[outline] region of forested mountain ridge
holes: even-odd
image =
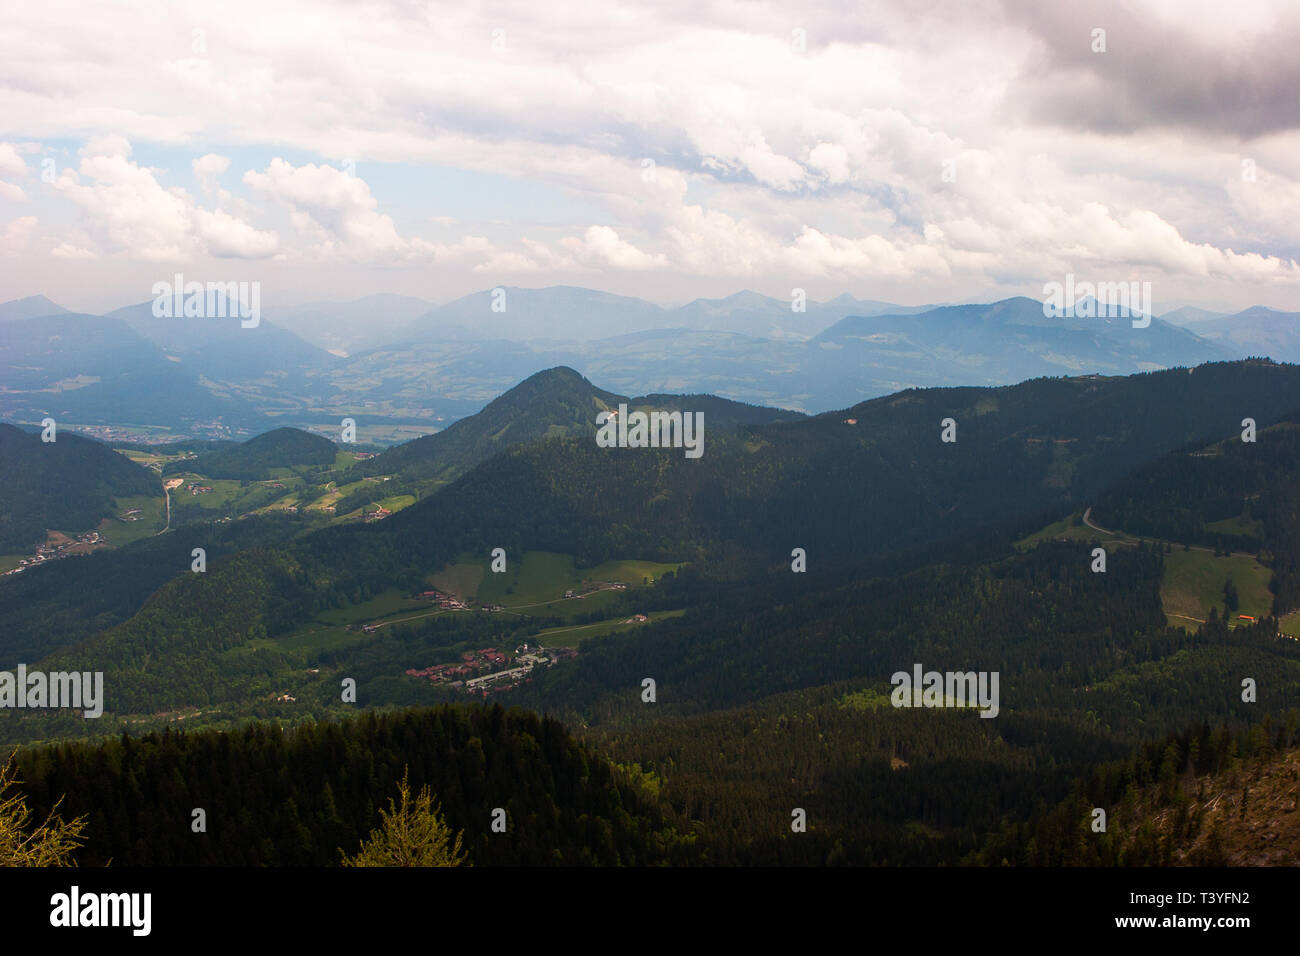
[[[174,525],[168,534],[149,536],[120,548],[103,550],[31,568],[21,574],[0,578],[0,617],[7,625],[0,634],[0,669],[39,659],[62,647],[73,646],[131,617],[169,580],[191,572],[195,541],[201,541],[208,559],[215,561],[241,550],[284,544],[302,531],[301,523],[279,515],[262,515],[224,524]]]
[[[568,552],[596,561],[616,552],[671,558],[670,551],[731,543],[772,560],[796,547],[828,557],[855,558],[961,532],[1008,517],[1083,502],[1136,466],[1193,440],[1213,441],[1239,430],[1240,408],[1250,409],[1263,427],[1300,406],[1300,368],[1262,363],[1228,363],[1119,379],[1041,379],[1006,388],[912,390],[804,421],[745,427],[718,435],[706,429],[705,456],[687,460],[678,449],[599,449],[592,440],[558,438],[513,448],[428,499],[373,527],[324,532],[312,538],[321,555],[336,548],[369,553],[392,551],[423,561],[438,560],[432,541],[454,534],[472,519],[480,547],[519,547]],[[943,442],[944,419],[953,420],[955,442]],[[1145,411],[1126,423],[1134,406]]]
[[[164,586],[136,617],[51,660],[61,664],[111,662],[124,670],[117,700],[134,712],[237,698],[249,674],[269,674],[281,665],[269,650],[219,662],[208,657],[292,629],[323,608],[363,602],[386,589],[416,590],[427,575],[467,552],[546,550],[574,555],[584,566],[628,554],[656,560],[689,560],[715,576],[725,566],[742,575],[789,563],[793,548],[805,548],[813,575],[819,567],[852,566],[866,559],[1044,509],[1070,510],[1132,467],[1198,436],[1215,441],[1239,426],[1241,406],[1250,408],[1265,426],[1296,406],[1298,369],[1262,363],[1239,363],[1111,380],[1039,380],[1012,388],[914,391],[851,408],[856,425],[836,415],[707,435],[705,457],[687,460],[680,449],[597,448],[595,441],[557,438],[520,445],[490,459],[430,497],[380,523],[324,529],[275,550],[233,556]],[[940,441],[944,412],[958,420],[957,443]],[[1134,405],[1151,411],[1136,418],[1119,414]]]
[[[356,475],[397,475],[399,480],[455,478],[502,450],[542,438],[563,436],[589,438],[594,435],[597,412],[616,410],[622,402],[632,408],[705,412],[705,422],[715,428],[731,428],[739,424],[762,424],[806,418],[800,413],[730,401],[713,395],[646,395],[634,399],[598,388],[571,368],[560,367],[537,372],[486,405],[483,410],[456,421],[440,432],[398,445],[353,468]]]
[[[396,474],[399,480],[456,477],[506,447],[553,435],[570,435],[589,428],[594,435],[594,419],[598,411],[616,408],[622,397],[598,388],[569,368],[556,368],[536,373],[488,404],[478,413],[461,419],[441,431],[394,447],[352,469],[358,475]]]
[[[77,532],[92,529],[113,511],[115,498],[142,495],[158,495],[161,491],[157,477],[100,442],[65,431],[55,431],[53,442],[44,442],[39,432],[34,433],[0,422],[0,548],[0,553],[28,550],[45,540],[47,530]]]
[[[627,404],[631,410],[679,410],[705,413],[706,427],[714,429],[804,419],[801,413],[750,405],[709,395],[674,395],[660,394],[631,398],[600,389],[571,368],[557,367],[534,374],[487,405],[482,411],[455,422],[444,430],[391,448],[354,468],[340,480],[341,485],[360,476],[395,475],[394,481],[385,489],[388,494],[414,493],[420,498],[439,483],[453,480],[487,459],[511,447],[546,438],[568,437],[590,441],[596,433],[596,414]],[[339,503],[340,513],[347,513],[368,493],[363,492]]]
[[[256,480],[268,478],[273,468],[301,465],[329,465],[335,461],[337,446],[329,439],[297,429],[285,427],[263,433],[234,446],[204,453],[193,459],[171,463],[163,469],[165,475],[183,472],[196,472],[210,478]]]
[[[1113,548],[1105,575],[1092,571],[1091,542],[1049,540],[1017,552],[1010,527],[1054,506],[1058,515],[1121,490],[1146,468],[1179,482],[1173,463],[1190,448],[1230,448],[1245,405],[1260,424],[1270,474],[1300,471],[1300,450],[1289,439],[1295,369],[1244,362],[1125,379],[1043,380],[1010,389],[909,392],[814,419],[709,432],[703,459],[687,459],[680,449],[597,448],[594,441],[560,436],[513,446],[414,506],[379,523],[324,529],[285,546],[238,551],[166,584],[132,619],[44,661],[50,669],[102,669],[113,676],[105,720],[173,711],[240,733],[239,716],[339,717],[361,707],[437,699],[440,690],[405,672],[461,639],[507,646],[531,633],[522,618],[476,614],[356,636],[357,644],[301,649],[303,619],[341,601],[352,607],[392,587],[412,590],[463,551],[555,549],[591,562],[613,554],[670,555],[692,563],[617,607],[649,612],[642,628],[587,639],[577,657],[544,670],[502,699],[553,714],[655,794],[666,827],[698,836],[699,862],[927,864],[973,862],[1008,825],[1025,826],[1040,805],[1055,806],[1096,767],[1206,722],[1244,732],[1269,716],[1277,726],[1300,693],[1300,647],[1280,636],[1275,617],[1231,628],[1217,615],[1193,632],[1169,625],[1162,607],[1163,548]],[[999,674],[1000,702],[993,721],[964,710],[891,707],[891,674],[924,668]],[[1205,495],[1254,486],[1262,446],[1221,454],[1224,474],[1206,483]],[[55,737],[98,729],[43,716],[23,727]],[[278,817],[265,859],[300,851]],[[340,678],[357,677],[358,705],[339,702]],[[807,572],[794,573],[788,555],[793,546],[808,548]],[[791,809],[807,811],[809,831],[791,834]],[[941,441],[942,417],[956,419],[957,443]],[[1242,676],[1258,679],[1257,699],[1241,697]],[[890,514],[911,499],[910,527]],[[812,503],[779,494],[793,482]],[[641,696],[647,676],[657,685],[653,704]],[[1261,508],[1258,521],[1271,525],[1281,512]],[[978,466],[992,448],[1001,470]],[[978,548],[953,535],[978,532]],[[1159,483],[1132,486],[1157,496]],[[276,704],[286,687],[297,702]]]

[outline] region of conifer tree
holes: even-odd
[[[55,814],[62,797],[43,822],[29,831],[28,824],[31,814],[24,796],[17,788],[21,781],[15,778],[13,754],[11,754],[0,771],[0,866],[17,867],[73,866],[72,854],[83,841],[82,834],[86,826],[86,818],[82,816],[70,821],[64,821]]]
[[[462,851],[463,830],[452,834],[428,786],[424,786],[412,803],[407,768],[399,785],[400,806],[390,798],[388,810],[380,809],[384,828],[371,830],[369,839],[363,843],[357,855],[351,858],[344,856],[343,865],[361,867],[417,867],[466,865],[465,855]]]

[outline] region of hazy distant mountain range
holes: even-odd
[[[1197,334],[1221,345],[1229,352],[1256,355],[1268,355],[1276,360],[1294,363],[1300,362],[1300,313],[1275,311],[1261,306],[1255,306],[1235,315],[1210,317],[1198,322],[1190,328]]]
[[[700,299],[670,310],[639,299],[580,288],[559,286],[542,289],[505,288],[474,293],[426,312],[401,331],[396,342],[422,342],[439,335],[471,340],[508,340],[526,342],[554,342],[603,340],[620,335],[666,329],[730,332],[772,339],[807,339],[846,315],[905,314],[927,310],[929,306],[910,307],[881,302],[857,300],[846,294],[825,303],[806,301],[803,311],[794,312],[791,303],[745,290],[720,300]]]
[[[768,338],[806,340],[846,315],[911,314],[932,308],[856,299],[846,294],[827,302],[807,301],[804,311],[793,312],[790,302],[746,291],[718,300],[701,299],[675,308],[665,308],[641,299],[574,287],[557,286],[543,289],[504,287],[496,298],[498,311],[493,310],[495,289],[479,291],[440,306],[419,298],[388,294],[373,295],[346,302],[320,302],[284,311],[276,316],[276,323],[328,351],[355,352],[387,345],[439,341],[475,341],[566,342],[599,340],[625,334],[667,329],[731,332]]]
[[[268,422],[259,408],[231,387],[205,380],[199,370],[137,332],[119,318],[64,312],[0,324],[0,419],[21,422],[38,421],[48,415],[63,423],[170,424],[221,419],[251,428]]]
[[[423,299],[393,294],[376,294],[354,300],[341,302],[318,302],[286,310],[277,315],[277,323],[307,341],[327,350],[344,353],[372,347],[378,343],[393,341],[401,330],[433,308],[433,303]]]
[[[0,321],[31,318],[68,312],[68,310],[42,295],[36,295],[0,303]]]
[[[30,422],[50,414],[83,423],[136,422],[178,427],[219,418],[239,433],[263,430],[271,424],[336,424],[341,417],[442,426],[481,408],[492,398],[542,367],[567,365],[623,394],[709,392],[729,399],[808,412],[829,410],[909,387],[1009,384],[1040,376],[1130,373],[1252,356],[1300,362],[1300,314],[1255,307],[1230,316],[1185,306],[1138,329],[1126,318],[1045,318],[1041,303],[1023,296],[987,304],[904,306],[843,296],[793,312],[790,302],[746,291],[719,300],[699,300],[674,308],[588,289],[559,286],[550,288],[485,290],[437,307],[415,297],[384,295],[300,307],[263,318],[256,328],[242,328],[235,319],[157,319],[146,302],[97,317],[71,313],[42,295],[0,304],[0,418]]]

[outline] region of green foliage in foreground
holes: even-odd
[[[643,865],[696,862],[694,838],[677,833],[651,798],[609,763],[572,738],[559,721],[497,706],[454,705],[310,724],[291,729],[265,722],[230,732],[168,733],[18,751],[26,802],[37,815],[49,813],[64,793],[66,813],[87,816],[90,829],[77,861],[83,865],[159,866],[198,865],[339,865],[341,847],[358,847],[380,818],[390,834],[359,854],[362,861],[381,857],[395,845],[435,847],[402,828],[422,817],[422,796],[379,814],[378,807],[402,786],[438,794],[448,830],[463,833],[463,846],[449,845],[451,856],[461,849],[473,865]],[[206,810],[206,833],[191,832],[193,809]],[[507,832],[491,832],[493,809],[506,811]],[[427,818],[435,815],[430,797]]]
[[[0,866],[13,867],[72,866],[72,854],[82,844],[87,819],[83,816],[65,822],[56,812],[62,800],[57,800],[41,823],[29,828],[32,812],[23,793],[16,788],[22,783],[15,775],[12,755],[0,769]]]
[[[390,797],[388,810],[380,809],[384,828],[372,830],[368,839],[355,857],[344,857],[342,865],[352,867],[455,867],[466,862],[462,848],[463,830],[454,834],[446,822],[427,785],[422,788],[412,803],[408,771],[404,771],[399,787],[400,807]]]

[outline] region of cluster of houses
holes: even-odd
[[[69,556],[74,553],[84,553],[102,545],[107,545],[106,539],[97,531],[90,531],[79,534],[74,538],[39,545],[34,556],[21,559],[19,566],[4,573],[7,575],[18,574],[27,568]]]
[[[212,492],[213,488],[210,486],[201,485],[191,482],[185,485],[185,487],[189,491],[192,496],[200,495]]]
[[[461,687],[469,679],[475,675],[487,672],[508,662],[507,656],[495,648],[485,648],[479,650],[463,652],[459,663],[449,663],[418,669],[409,669],[405,672],[408,676],[428,678],[433,683],[448,682],[453,687]]]
[[[106,425],[86,425],[77,427],[77,432],[91,436],[105,442],[112,442],[117,441],[144,444],[156,444],[166,440],[148,432],[133,431],[118,426]]]
[[[440,608],[448,610],[468,610],[468,604],[451,595],[436,589],[421,592],[416,596],[421,599],[430,601]]]
[[[432,589],[419,592],[413,596],[418,599],[428,601],[444,610],[470,610],[470,603],[438,589]],[[485,612],[493,612],[506,610],[503,605],[487,603],[480,606],[479,610]]]
[[[421,669],[408,669],[405,674],[415,677],[424,677],[435,683],[443,683],[468,695],[486,698],[493,691],[510,690],[526,680],[533,669],[576,657],[578,652],[571,648],[546,649],[525,643],[515,649],[513,661],[494,648],[490,648],[463,653],[461,662],[438,665]],[[501,667],[509,663],[514,666]]]
[[[363,519],[367,522],[379,521],[391,515],[391,511],[378,505],[375,510],[366,512]]]
[[[220,416],[211,420],[194,422],[188,426],[192,436],[197,438],[222,439],[242,438],[249,435],[249,430],[245,428],[236,429],[224,423]]]

